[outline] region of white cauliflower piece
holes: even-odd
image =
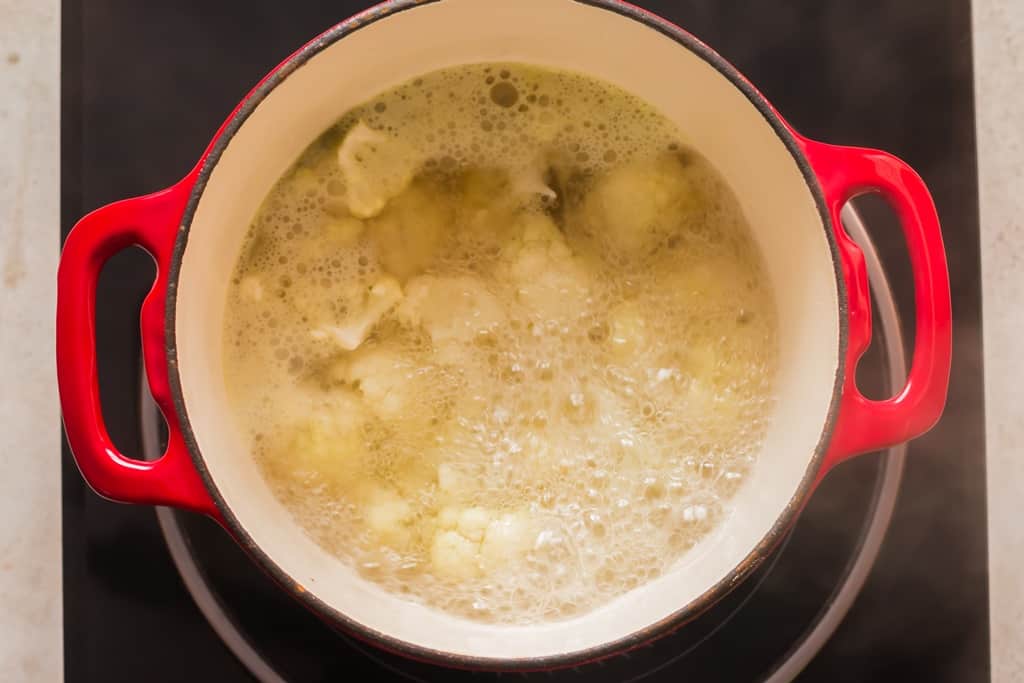
[[[424,275],[409,281],[406,290],[406,297],[398,311],[399,318],[411,326],[421,326],[427,331],[435,345],[443,345],[448,342],[470,341],[479,334],[486,332],[505,322],[506,314],[499,300],[489,292],[483,282],[473,276],[440,276]]]
[[[439,511],[437,518],[437,524],[440,529],[456,530],[464,537],[478,544],[482,541],[489,526],[494,519],[493,513],[481,507],[476,506],[467,508],[460,508],[452,506],[446,506]]]
[[[456,579],[468,579],[479,575],[479,544],[468,539],[457,531],[449,530],[444,530],[437,533],[432,544],[430,553],[432,569],[439,575]]]
[[[371,411],[383,419],[392,419],[400,417],[408,408],[415,392],[413,385],[415,379],[416,365],[412,360],[395,351],[385,347],[361,348],[339,361],[332,370],[332,378],[354,385],[364,397]]]
[[[360,120],[347,134],[339,147],[337,157],[345,185],[345,200],[352,215],[361,218],[370,218],[380,213],[388,202],[404,191],[423,162],[422,155],[407,143],[383,132],[374,130]]]
[[[394,198],[380,215],[369,222],[369,234],[376,245],[378,257],[383,268],[402,282],[423,272],[432,262],[445,234],[453,223],[454,211],[439,189],[424,181],[416,181],[403,192]]]
[[[599,179],[584,199],[580,216],[590,237],[604,242],[615,251],[631,256],[643,256],[650,253],[669,238],[680,231],[687,216],[700,208],[702,198],[696,179],[697,175],[675,155],[665,154],[652,159],[633,162],[616,167]]]
[[[441,529],[457,529],[460,512],[458,508],[451,506],[446,506],[439,511],[437,517],[437,526]]]
[[[463,210],[471,217],[476,213],[492,207],[496,204],[500,203],[508,196],[509,180],[508,172],[503,169],[490,167],[471,167],[459,175],[458,182],[459,202],[458,207]]]
[[[495,168],[471,168],[459,177],[457,209],[458,215],[457,225],[459,229],[458,239],[485,251],[496,250],[513,238],[516,214],[523,199],[512,193],[510,179],[506,170]]]
[[[552,199],[557,195],[545,182],[545,166],[539,162],[511,169],[495,168],[472,168],[459,177],[459,198],[457,204],[459,215],[458,225],[460,229],[459,238],[487,251],[501,249],[522,232],[521,215],[527,207],[536,207],[537,197]]]
[[[681,268],[675,267],[672,273],[667,275],[665,285],[686,296],[725,305],[733,304],[743,297],[744,283],[752,276],[740,268],[735,259],[723,257],[707,257],[694,264]]]
[[[340,217],[332,218],[325,222],[323,229],[333,246],[342,248],[356,245],[364,232],[365,226],[364,222],[352,216],[342,216]]]
[[[533,547],[536,534],[530,519],[523,513],[505,513],[490,523],[486,530],[480,550],[481,559],[484,567],[491,571],[521,556]]]
[[[390,545],[399,546],[405,544],[411,537],[410,523],[414,516],[414,511],[409,502],[394,492],[387,489],[376,487],[367,494],[367,500],[363,510],[363,517],[367,525],[378,537],[382,541]]]
[[[438,466],[437,477],[440,491],[450,496],[460,494],[467,488],[468,478],[449,463],[443,463]]]
[[[351,390],[362,396],[366,410],[378,418],[387,422],[408,440],[408,446],[391,455],[389,464],[394,477],[392,483],[402,495],[413,498],[438,484],[437,450],[422,447],[421,440],[435,414],[436,406],[423,397],[429,396],[430,374],[411,355],[392,345],[372,344],[340,356],[328,370],[328,378],[334,385],[341,384],[345,391]]]
[[[545,319],[556,319],[579,314],[590,292],[590,276],[586,269],[573,255],[557,226],[548,215],[538,212],[528,212],[520,215],[519,224],[521,231],[520,238],[507,246],[501,256],[503,264],[499,272],[503,274],[515,285],[516,299],[530,311]]]
[[[319,481],[333,488],[347,489],[359,480],[367,455],[363,431],[366,415],[359,399],[346,392],[338,392],[330,402],[314,411],[311,417],[298,422],[265,452],[267,466],[285,478],[295,481]]]
[[[476,542],[482,541],[485,533],[492,521],[492,514],[486,510],[480,507],[470,507],[461,511],[458,518],[457,527],[460,534],[469,539]]]
[[[549,186],[545,177],[547,169],[543,158],[538,157],[531,163],[512,169],[510,174],[512,195],[517,196],[522,196],[527,198],[540,197],[551,199],[557,198],[557,193]]]
[[[398,281],[389,276],[382,276],[360,297],[361,301],[355,302],[346,318],[338,324],[320,326],[313,329],[310,334],[313,339],[320,340],[329,339],[333,341],[343,350],[350,351],[357,349],[384,315],[402,300],[402,291]]]

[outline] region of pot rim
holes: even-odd
[[[816,485],[837,419],[843,387],[849,334],[847,292],[838,245],[820,183],[796,138],[796,134],[765,98],[734,66],[689,32],[655,14],[621,0],[569,0],[609,11],[658,31],[712,66],[735,86],[763,116],[790,153],[814,199],[831,255],[839,302],[839,328],[836,371],[830,405],[820,438],[797,489],[769,531],[738,565],[705,592],[662,619],[625,636],[590,648],[539,657],[501,658],[465,655],[419,646],[365,626],[324,602],[294,579],[257,545],[226,503],[209,472],[192,429],[184,399],[178,365],[175,323],[177,284],[193,218],[210,176],[231,140],[270,92],[310,59],[357,30],[405,10],[445,0],[387,0],[324,31],[284,61],[250,92],[222,127],[205,152],[176,235],[169,266],[165,305],[165,346],[171,395],[184,441],[193,464],[230,533],[264,572],[306,607],[350,635],[391,652],[428,663],[465,669],[500,671],[522,671],[555,669],[591,663],[638,647],[669,634],[699,616],[755,570],[786,533]]]

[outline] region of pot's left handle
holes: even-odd
[[[58,272],[56,338],[58,380],[65,433],[78,466],[89,485],[102,496],[118,502],[168,505],[219,517],[218,511],[188,455],[169,390],[163,316],[169,259],[177,229],[192,183],[188,180],[155,194],[120,201],[93,211],[78,222],[64,244]],[[147,376],[153,395],[168,423],[168,447],[160,460],[143,461],[121,454],[109,437],[102,414],[99,391],[95,335],[96,286],[103,264],[114,254],[131,245],[139,245],[153,257],[157,266],[157,277],[141,308],[140,321]]]

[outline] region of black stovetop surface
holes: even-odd
[[[872,574],[844,622],[799,681],[923,681],[967,683],[989,681],[988,600],[979,259],[969,0],[786,0],[642,0],[638,3],[693,31],[743,71],[802,133],[832,142],[880,147],[903,157],[921,173],[934,195],[943,224],[951,272],[954,314],[954,362],[947,415],[935,430],[912,444],[892,524]],[[348,0],[279,2],[238,0],[141,3],[134,0],[63,0],[62,235],[87,211],[114,200],[168,186],[189,170],[224,117],[259,78],[306,40],[369,3]],[[193,603],[171,561],[152,509],[119,505],[102,500],[86,488],[64,446],[63,501],[65,674],[68,681],[246,681],[252,678],[218,638]],[[137,253],[116,256],[104,270],[98,295],[97,337],[104,410],[111,437],[128,455],[141,453],[137,393],[139,344],[137,309],[153,275],[153,265]],[[715,660],[755,657],[767,637],[764,624],[752,619],[750,628],[735,627],[732,641],[706,645],[688,680],[723,680]],[[306,667],[306,680],[392,680],[395,676],[340,639],[330,665]],[[877,455],[846,464],[827,480],[811,504],[824,508],[875,475]],[[238,590],[254,590],[253,604],[267,608],[266,621],[284,630],[295,628],[290,605],[261,600],[248,568],[239,569]],[[798,530],[791,541],[815,563],[834,555],[828,529]],[[895,230],[872,233],[887,264],[902,262],[901,237]],[[909,271],[897,266],[888,271],[903,311],[911,304]],[[324,644],[284,638],[293,659],[324,657]],[[195,544],[225,547],[204,521],[190,520]],[[791,595],[778,586],[773,595],[797,609],[806,601],[807,584],[794,581]],[[446,671],[419,669],[426,678],[447,681]],[[680,680],[669,668],[649,680]],[[835,538],[849,521],[837,513]],[[615,670],[620,680],[633,673],[620,663]],[[582,671],[576,680],[609,677]]]

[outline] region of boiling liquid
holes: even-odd
[[[755,461],[770,413],[776,350],[776,317],[769,285],[740,207],[720,177],[669,121],[636,97],[594,78],[515,64],[482,64],[433,72],[383,94],[348,113],[309,147],[269,194],[252,224],[236,269],[226,308],[225,376],[234,409],[271,488],[315,541],[388,590],[451,612],[484,621],[526,623],[570,616],[595,607],[663,573],[728,515],[728,501]]]

